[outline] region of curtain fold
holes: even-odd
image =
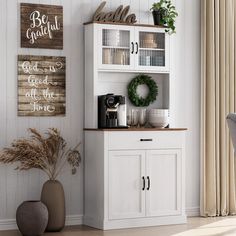
[[[201,66],[202,70],[201,83],[201,216],[223,216],[236,214],[236,167],[233,147],[229,135],[229,131],[226,122],[226,117],[229,112],[236,112],[236,102],[235,97],[236,89],[236,41],[236,0],[201,0],[201,57]]]

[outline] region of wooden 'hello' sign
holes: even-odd
[[[102,22],[115,22],[120,23],[133,24],[137,22],[135,14],[128,14],[130,7],[130,6],[123,7],[123,5],[121,5],[114,11],[107,12],[103,12],[103,8],[105,7],[106,3],[106,1],[103,1],[99,6],[95,12],[93,16],[93,21]]]
[[[66,61],[65,57],[41,56],[19,55],[18,58],[18,116],[58,116],[65,115],[66,86],[65,79]]]
[[[21,47],[32,48],[60,49],[63,49],[63,7],[61,6],[50,5],[21,3],[20,5],[21,21]]]

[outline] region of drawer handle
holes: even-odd
[[[153,141],[153,139],[149,138],[151,139],[140,139],[140,141]]]
[[[148,183],[147,190],[150,190],[150,179],[148,175],[147,177]]]
[[[145,177],[143,175],[142,179],[143,181],[143,185],[142,189],[144,192],[145,188]]]

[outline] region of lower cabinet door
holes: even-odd
[[[147,179],[146,198],[146,212],[147,216],[156,216],[181,215],[181,176],[182,172],[181,167],[181,150],[169,149],[171,150],[150,150],[146,152],[146,175]]]
[[[122,151],[109,151],[109,172],[108,174],[109,178],[108,183],[109,213],[109,219],[121,219],[130,218],[145,217],[145,178],[144,180],[145,172],[145,151],[133,150],[131,151],[127,150]]]

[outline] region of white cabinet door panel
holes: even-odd
[[[181,150],[175,149],[170,149],[168,150],[151,150],[146,152],[146,174],[150,181],[150,189],[146,191],[146,210],[147,216],[156,216],[177,215],[181,214],[181,165]]]
[[[108,188],[109,196],[109,219],[121,219],[130,218],[145,217],[145,190],[142,190],[143,186],[143,182],[142,178],[145,174],[145,151],[132,151],[127,150],[123,151],[109,151],[109,181],[109,190]]]

